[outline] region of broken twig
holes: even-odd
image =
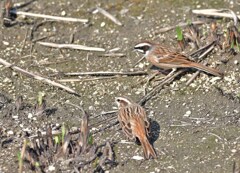
[[[126,54],[120,53],[106,53],[108,54],[98,55],[101,57],[122,57],[126,56]]]
[[[61,44],[46,42],[36,42],[39,43],[41,45],[49,47],[57,48],[61,49],[62,48],[77,49],[79,50],[94,51],[105,51],[105,49],[96,47],[90,47],[82,45],[70,44]]]
[[[162,89],[164,85],[171,83],[176,77],[183,73],[187,71],[187,69],[182,69],[180,70],[170,77],[162,82],[153,89],[138,102],[139,105],[143,105],[150,99],[155,95]]]
[[[51,85],[62,89],[68,91],[70,93],[75,94],[79,96],[79,94],[77,92],[70,88],[56,82],[41,76],[34,74],[23,69],[10,63],[9,63],[6,61],[0,58],[0,63],[4,65],[9,68],[13,69],[26,75],[27,76],[31,77],[35,79]]]
[[[68,76],[108,76],[123,75],[132,76],[147,75],[148,73],[144,71],[140,71],[126,72],[120,72],[104,71],[100,71],[96,72],[80,72],[68,73],[64,73],[61,75]],[[54,76],[56,75],[51,75]]]
[[[95,119],[100,116],[103,117],[101,116],[105,116],[111,114],[109,115],[114,114],[117,112],[116,110],[112,110],[112,111],[103,112],[93,117],[90,118]]]
[[[97,7],[93,12],[93,14],[99,13],[98,12],[102,14],[106,17],[108,18],[116,24],[120,26],[124,25],[115,17],[105,10],[99,7]]]
[[[40,18],[49,19],[57,21],[75,22],[87,23],[90,20],[86,19],[82,19],[67,17],[51,16],[52,15],[39,14],[27,12],[12,10],[10,12],[11,14],[20,15],[28,16],[32,17],[36,17]]]
[[[176,25],[163,28],[162,27],[159,31],[158,29],[158,32],[154,33],[157,34],[169,31],[175,29],[177,27],[185,27],[189,25],[188,21],[187,23],[181,23]],[[194,22],[190,22],[194,25],[200,25],[206,23],[202,21],[192,21]]]
[[[117,78],[120,76],[109,76],[107,77],[103,77],[89,78],[82,78],[78,79],[80,78],[74,79],[61,79],[57,81],[61,82],[81,82],[92,81],[99,80],[103,80]]]
[[[234,21],[235,27],[237,23],[237,18],[239,21],[240,17],[240,16],[235,14],[232,10],[226,9],[219,9],[221,10],[213,9],[203,9],[199,10],[192,10],[192,13],[199,15],[206,16],[218,17],[225,18],[232,18]],[[229,12],[231,13],[226,13],[226,11]]]

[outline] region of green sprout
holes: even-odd
[[[35,162],[35,167],[40,167],[40,163],[39,162]]]
[[[232,41],[231,43],[231,47],[233,50],[234,46],[234,41]]]
[[[42,105],[44,96],[45,96],[45,93],[43,92],[38,92],[38,96],[37,101],[39,106]]]
[[[177,39],[178,41],[182,41],[183,39],[183,34],[182,30],[178,25],[176,28],[177,35]]]
[[[91,133],[90,132],[88,139],[88,144],[92,145],[93,143],[93,137]]]
[[[60,144],[60,136],[55,136],[54,139],[55,144]]]
[[[18,160],[19,164],[19,173],[22,173],[23,167],[23,160],[21,154],[21,152],[18,152],[17,155]]]
[[[239,44],[237,38],[236,41],[237,50],[240,51],[240,49]]]
[[[93,162],[93,167],[96,168],[98,166],[99,162],[99,158],[97,157]]]
[[[19,165],[22,164],[22,160],[23,161],[21,156],[21,152],[19,151],[17,154],[18,162],[19,160]]]

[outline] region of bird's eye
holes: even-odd
[[[120,102],[120,99],[116,99],[117,102]]]

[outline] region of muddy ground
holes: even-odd
[[[0,26],[0,57],[9,62],[34,73],[40,74],[53,80],[66,79],[75,77],[51,76],[57,72],[121,71],[148,71],[151,75],[150,64],[144,61],[133,69],[133,65],[141,56],[132,51],[135,44],[142,40],[152,40],[171,47],[177,47],[175,30],[161,34],[157,33],[160,28],[173,25],[190,20],[194,21],[200,19],[191,13],[191,9],[202,8],[230,8],[238,14],[239,4],[235,1],[218,0],[198,1],[189,1],[159,0],[155,1],[141,0],[134,0],[126,1],[122,0],[108,1],[81,0],[59,1],[37,0],[18,10],[61,16],[67,16],[90,19],[90,24],[57,22],[47,21],[42,23],[43,19],[23,18],[17,18],[20,23],[10,27]],[[239,135],[240,127],[240,113],[239,98],[240,94],[239,81],[239,55],[232,56],[227,63],[219,63],[223,57],[217,48],[207,59],[209,63],[225,73],[224,79],[217,79],[202,72],[190,86],[185,86],[186,80],[190,78],[192,72],[187,73],[174,81],[171,85],[167,86],[145,104],[148,115],[153,120],[154,140],[154,146],[158,155],[157,160],[138,161],[131,158],[137,155],[142,156],[141,146],[131,143],[121,143],[125,138],[117,126],[95,134],[93,139],[97,143],[103,143],[107,141],[119,141],[114,146],[117,165],[108,171],[113,172],[232,172],[234,162],[240,163],[240,139]],[[45,130],[46,125],[50,124],[55,128],[65,122],[70,128],[79,126],[81,118],[81,113],[76,107],[69,104],[81,105],[91,114],[90,121],[93,124],[105,118],[107,120],[92,129],[93,131],[109,124],[107,119],[114,115],[91,118],[103,112],[115,110],[114,97],[126,95],[137,101],[144,97],[145,86],[138,83],[148,76],[120,76],[112,78],[97,80],[91,80],[96,77],[83,77],[82,81],[61,83],[76,90],[81,96],[76,96],[62,90],[23,75],[0,64],[0,139],[1,143],[0,162],[0,172],[16,172],[18,168],[17,154],[20,150],[26,133],[31,136],[36,134],[40,130]],[[58,43],[69,43],[74,33],[73,43],[103,48],[108,51],[114,48],[119,48],[118,52],[126,55],[122,57],[108,57],[100,56],[105,53],[64,49],[46,48],[32,41],[46,36],[42,41]],[[45,92],[48,112],[40,116],[32,114],[34,104],[36,103],[38,92]],[[124,26],[118,26],[100,14],[92,14],[91,12],[96,6],[100,6],[115,16],[122,22]],[[25,107],[18,113],[10,112],[18,96],[23,96]],[[228,20],[214,19],[226,25]],[[153,84],[147,85],[147,92],[153,88]],[[60,171],[63,172],[72,172],[71,168]],[[30,171],[26,168],[26,173]]]

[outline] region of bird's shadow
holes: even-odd
[[[165,70],[153,65],[148,69],[155,71],[158,71],[163,74],[166,75],[170,73],[171,72],[171,68],[170,70]]]
[[[149,137],[150,135],[149,140],[152,145],[154,144],[154,143],[159,137],[161,129],[160,125],[157,121],[153,120],[151,120],[150,130],[150,134]]]
[[[167,75],[173,70],[171,69],[165,70],[153,65],[148,69],[155,71],[158,71],[163,74],[166,75]],[[196,69],[192,68],[188,68],[188,70],[187,71],[182,73],[178,76],[175,78],[177,79],[181,78],[179,77],[186,75],[184,74],[191,72],[189,73],[196,72]],[[178,68],[178,70],[179,70],[183,68]]]
[[[148,139],[151,145],[153,145],[155,141],[159,138],[160,130],[160,126],[158,122],[154,120],[150,120],[150,126],[149,133],[150,131]],[[140,141],[137,137],[135,141],[137,145],[141,145]]]

